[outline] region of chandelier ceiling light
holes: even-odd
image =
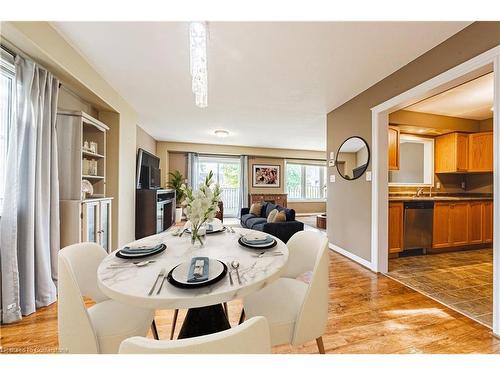
[[[207,35],[208,33],[207,22],[191,22],[189,31],[190,43],[190,68],[192,79],[192,90],[195,96],[195,103],[198,107],[203,108],[208,107],[208,82],[207,59]]]

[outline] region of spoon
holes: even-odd
[[[131,263],[123,264],[113,264],[108,266],[108,268],[128,268],[132,266],[141,267],[142,267],[155,262],[155,260],[147,260],[145,261],[139,261]]]
[[[237,276],[238,282],[241,286],[242,283],[241,282],[240,276],[238,270],[238,269],[240,265],[238,261],[235,260],[231,262],[231,266],[235,271]]]

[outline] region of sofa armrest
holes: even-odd
[[[246,214],[249,214],[250,210],[250,208],[242,208],[240,213],[240,217]]]
[[[263,231],[276,237],[286,243],[295,233],[304,229],[304,223],[297,221],[284,221],[286,222],[268,223],[264,223]]]

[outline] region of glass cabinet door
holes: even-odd
[[[94,242],[98,243],[99,211],[99,202],[87,202],[83,204],[83,227],[82,240],[85,242]]]
[[[99,230],[100,236],[100,244],[107,252],[111,252],[111,200],[104,200],[100,202],[100,226]]]

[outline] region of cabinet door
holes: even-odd
[[[474,133],[469,135],[469,172],[489,172],[493,171],[493,134],[490,132],[483,132],[481,133]]]
[[[82,204],[83,221],[82,230],[82,242],[94,242],[99,243],[99,219],[99,202],[87,202]]]
[[[491,201],[484,201],[483,204],[483,242],[485,243],[489,243],[493,242],[493,202]]]
[[[464,172],[469,169],[468,157],[469,153],[468,151],[470,146],[469,147],[469,142],[468,135],[460,133],[456,133],[455,136],[455,163],[456,163],[455,167],[456,171],[460,171]]]
[[[447,203],[441,203],[437,202],[434,206],[433,221],[433,247],[436,248],[446,247],[450,246],[450,205]]]
[[[399,142],[400,142],[399,138],[400,133],[398,128],[394,127],[389,127],[388,132],[388,164],[389,170],[399,170]]]
[[[389,247],[388,249],[389,253],[395,253],[403,251],[403,202],[395,202],[393,203],[389,203],[389,234],[388,243]]]
[[[470,202],[469,205],[468,219],[469,237],[469,244],[483,243],[483,201],[478,201],[476,202]]]
[[[450,205],[450,246],[457,246],[464,245],[468,244],[468,213],[469,203],[457,203]]]
[[[99,202],[100,204],[100,214],[99,237],[99,242],[102,247],[108,252],[112,251],[111,244],[111,200],[104,200]]]

